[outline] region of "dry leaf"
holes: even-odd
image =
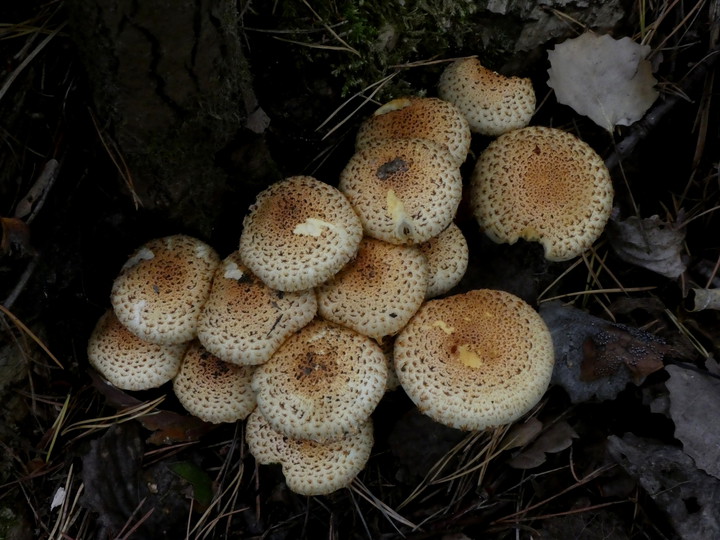
[[[554,89],[558,102],[572,107],[577,113],[587,116],[600,126],[611,132],[616,125],[629,125],[640,119],[657,98],[658,94],[650,63],[645,58],[651,50],[648,45],[640,45],[627,37],[617,40],[608,35],[599,36],[590,31],[576,38],[567,40],[548,52],[550,64],[548,85]]]
[[[571,446],[573,439],[579,437],[573,429],[566,421],[560,421],[553,424],[545,431],[540,435],[536,441],[511,459],[508,463],[511,467],[518,469],[530,469],[538,466],[545,462],[547,453],[557,453]]]
[[[0,229],[2,233],[0,244],[0,255],[7,255],[12,254],[25,255],[35,253],[30,243],[30,230],[27,224],[19,218],[0,217]]]
[[[500,444],[500,448],[507,450],[528,445],[531,442],[539,435],[542,430],[543,426],[542,422],[532,416],[522,423],[514,424],[507,433]]]
[[[720,310],[720,289],[703,289],[697,288],[691,290],[690,298],[691,304],[691,311],[698,311],[707,309]]]

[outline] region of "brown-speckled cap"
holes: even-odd
[[[286,292],[272,289],[266,285],[243,265],[238,253],[234,252],[225,259],[216,271],[209,297],[202,310],[198,322],[198,338],[207,350],[225,361],[241,365],[256,365],[267,361],[275,350],[283,343],[285,339],[311,321],[317,312],[317,301],[313,290]]]
[[[178,371],[187,344],[171,344],[167,345],[153,344],[142,340],[133,334],[120,323],[112,310],[108,310],[99,319],[89,339],[87,353],[90,364],[108,381],[120,389],[136,391],[158,387],[172,379]]]
[[[356,149],[360,150],[373,141],[388,139],[405,139],[416,138],[433,140],[446,146],[455,160],[455,165],[460,166],[465,161],[470,147],[471,133],[467,120],[457,107],[446,101],[431,97],[401,97],[393,100],[381,106],[360,125],[356,140]]]
[[[364,467],[370,455],[373,444],[372,420],[365,421],[357,431],[333,442],[321,443],[313,441],[292,439],[273,429],[257,408],[248,418],[246,429],[246,439],[250,451],[258,463],[263,464],[277,463],[281,465],[288,488],[294,492],[305,496],[325,495],[348,486]]]
[[[350,204],[343,194],[333,187],[309,176],[294,176],[274,184],[259,194],[245,219],[240,242],[240,256],[249,269],[271,288],[286,291],[307,290],[327,280],[338,271],[355,255],[362,235],[362,225]]]
[[[211,247],[198,239],[183,235],[175,235],[151,240],[135,251],[122,268],[112,286],[111,302],[119,321],[140,338],[150,342],[165,344],[187,342],[196,336],[198,315],[209,293],[214,272],[220,262],[218,255]]]
[[[416,246],[400,246],[366,237],[362,241],[356,258],[328,282],[317,288],[318,312],[325,319],[348,327],[362,334],[376,339],[399,332],[421,305],[425,297],[428,281],[427,261]]]
[[[455,223],[451,223],[443,232],[427,241],[418,245],[419,250],[424,254],[428,262],[429,278],[428,287],[426,293],[426,298],[432,298],[446,293],[458,284],[464,275],[468,265],[469,257],[469,251],[467,242],[461,230]]]
[[[316,320],[289,338],[267,362],[257,367],[252,383],[260,410],[274,429],[290,437],[323,441],[341,438],[347,433],[357,431],[370,415],[384,394],[387,375],[386,361],[382,351],[374,341],[352,330],[326,321]]]
[[[184,358],[179,372],[173,381],[174,392],[183,407],[191,414],[207,422],[217,423],[230,422],[245,419],[256,406],[255,397],[251,387],[251,380],[255,368],[251,366],[239,366],[224,362],[203,348],[199,342],[195,341],[190,344]]]
[[[531,79],[505,76],[484,67],[477,58],[466,58],[454,61],[441,74],[438,89],[438,93],[441,98],[454,104],[466,117],[473,132],[490,136],[496,136],[509,131],[527,126],[535,111],[536,99]]]
[[[339,187],[344,192],[359,215],[366,235],[395,244],[414,244],[423,242],[440,233],[454,219],[462,194],[462,181],[459,169],[453,161],[447,148],[433,141],[421,139],[390,139],[372,143],[355,153],[341,173]]]
[[[512,244],[521,238],[530,241],[538,241],[543,245],[546,259],[553,261],[564,261],[579,255],[591,246],[602,233],[611,213],[614,192],[610,175],[603,161],[591,147],[570,133],[547,127],[529,127],[504,134],[491,143],[478,159],[470,182],[470,198],[474,213],[482,229],[495,242]]]
[[[554,363],[553,343],[548,328],[535,310],[519,298],[506,292],[483,289],[427,302],[396,339],[394,357],[397,374],[405,391],[421,411],[437,421],[454,428],[466,430],[478,430],[513,422],[531,409],[541,398],[549,385]]]

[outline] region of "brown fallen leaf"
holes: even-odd
[[[0,254],[5,255],[15,254],[21,256],[32,255],[35,249],[31,246],[30,239],[30,230],[27,224],[21,219],[0,216],[0,225],[2,232],[2,237],[0,241]]]
[[[544,463],[547,458],[546,454],[551,453],[557,453],[571,446],[574,438],[579,437],[572,427],[566,421],[557,421],[540,434],[540,436],[533,443],[513,457],[508,463],[512,467],[518,469],[529,469],[537,467]]]

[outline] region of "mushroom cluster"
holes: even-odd
[[[601,231],[613,191],[604,182],[602,163],[591,159],[590,171],[579,171],[578,157],[593,154],[591,149],[568,134],[547,128],[525,128],[534,109],[534,95],[528,96],[528,83],[505,80],[475,63],[451,64],[441,81],[441,98],[399,98],[380,107],[359,129],[354,154],[340,174],[338,189],[309,176],[290,176],[261,192],[245,217],[238,249],[222,260],[209,245],[183,234],[152,240],[134,251],[116,278],[111,291],[112,309],[101,317],[88,342],[88,361],[111,383],[127,391],[157,387],[170,381],[181,405],[190,413],[213,424],[247,419],[246,440],[258,463],[280,463],[290,490],[307,495],[325,494],[348,485],[364,466],[374,442],[371,415],[387,389],[400,384],[421,411],[438,421],[460,429],[475,430],[512,422],[532,408],[548,387],[553,364],[553,346],[548,330],[531,305],[506,292],[482,290],[442,297],[458,284],[468,265],[468,244],[454,221],[463,191],[460,167],[468,155],[471,130],[500,135],[479,159],[471,181],[471,202],[482,225],[493,240],[512,242],[520,237],[543,240],[548,258],[562,260],[587,248]],[[572,200],[584,197],[603,203],[580,205],[581,225],[569,217],[565,234],[590,233],[592,240],[562,241],[545,230],[545,223]],[[467,102],[452,103],[466,86],[483,96]],[[469,112],[490,118],[493,128],[477,128]],[[527,218],[513,215],[514,208],[535,214]],[[501,101],[499,110],[489,103],[488,93]],[[521,117],[499,127],[515,110]],[[568,179],[553,184],[555,173]],[[554,171],[547,163],[559,155]],[[495,89],[482,93],[483,83]],[[477,82],[469,76],[480,69]],[[512,88],[522,95],[512,99]]]

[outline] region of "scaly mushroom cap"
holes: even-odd
[[[172,379],[178,372],[187,344],[174,344],[166,345],[154,344],[141,340],[120,323],[112,310],[108,310],[99,319],[89,339],[87,353],[90,364],[106,379],[115,386],[124,390],[138,391],[158,387]]]
[[[466,430],[479,430],[512,422],[527,412],[539,401],[549,385],[554,363],[553,345],[550,333],[540,316],[524,301],[506,292],[490,290],[477,290],[427,302],[396,339],[394,357],[397,373],[404,390],[422,412],[437,421],[454,428]]]
[[[295,176],[274,184],[259,194],[256,201],[245,218],[240,243],[240,256],[248,268],[271,288],[286,291],[308,290],[327,280],[344,266],[355,254],[362,236],[362,226],[348,200],[335,188],[310,176]]]
[[[490,136],[494,136],[527,126],[535,111],[536,99],[531,79],[504,76],[482,66],[478,58],[466,58],[455,61],[444,70],[440,78],[438,89],[440,98],[454,104],[467,118],[472,132]]]
[[[356,258],[330,280],[316,289],[319,314],[325,319],[348,327],[362,334],[376,339],[397,333],[404,327],[423,302],[428,282],[427,260],[415,246],[400,246],[365,237],[362,241]]]
[[[317,312],[317,303],[314,291],[284,292],[272,289],[251,273],[242,263],[238,253],[234,252],[223,261],[216,272],[209,297],[202,310],[198,322],[198,338],[206,349],[223,360],[237,365],[256,365],[267,361],[274,352],[288,337],[311,321]]]
[[[220,262],[219,257],[212,248],[200,240],[184,235],[175,235],[151,240],[135,251],[122,268],[112,286],[111,303],[120,322],[141,339],[154,343],[167,344],[187,342],[196,337],[198,315],[209,294],[213,275]]]
[[[257,396],[258,407],[274,429],[289,437],[325,441],[342,438],[346,433],[356,432],[371,414],[385,391],[387,368],[385,358],[379,346],[369,338],[349,329],[326,321],[316,320],[289,338],[267,362],[259,366],[253,377],[252,386]]]
[[[456,166],[460,166],[466,159],[471,144],[471,132],[465,116],[452,104],[437,98],[403,97],[391,101],[378,108],[359,128],[356,140],[356,149],[360,150],[372,142],[387,139],[405,139],[416,138],[433,140],[447,147],[454,158]]]
[[[203,348],[199,342],[195,341],[190,344],[185,355],[179,372],[173,381],[174,392],[182,406],[191,414],[207,422],[215,423],[232,422],[246,418],[255,407],[255,397],[251,387],[251,380],[255,368],[251,366],[239,366],[224,362]]]
[[[455,223],[451,223],[442,233],[417,246],[425,256],[428,263],[429,279],[426,298],[431,298],[444,294],[457,285],[464,275],[468,265],[469,257],[469,251],[467,242],[461,230]]]
[[[359,215],[366,235],[395,244],[414,244],[423,242],[440,233],[453,220],[462,195],[462,181],[459,169],[454,163],[448,149],[434,141],[419,139],[392,139],[371,143],[354,154],[340,175],[339,189],[344,192]]]
[[[248,418],[246,429],[246,439],[250,452],[259,464],[281,464],[288,488],[294,492],[305,496],[325,495],[348,486],[364,467],[370,455],[373,444],[373,433],[371,420],[366,421],[356,432],[334,442],[324,443],[289,438],[273,429],[257,408]]]
[[[573,258],[589,248],[602,233],[612,211],[613,187],[609,173],[603,161],[590,146],[567,132],[547,127],[530,127],[505,134],[491,143],[478,159],[470,183],[470,198],[474,213],[484,232],[495,242],[515,243],[519,238],[543,244],[546,259],[553,261],[563,261]]]

